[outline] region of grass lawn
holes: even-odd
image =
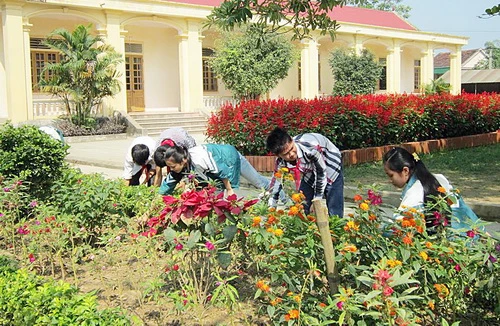
[[[465,200],[472,200],[496,203],[500,203],[500,144],[463,149],[453,150],[448,150],[424,155],[420,154],[420,158],[432,173],[443,174],[455,188],[460,189],[463,195]],[[344,172],[345,176],[345,182],[347,186],[357,186],[359,183],[364,184],[369,184],[376,183],[384,186],[384,190],[395,191],[399,190],[390,184],[386,175],[385,175],[381,161],[378,162],[369,163],[346,167]]]

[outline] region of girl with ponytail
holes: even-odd
[[[392,184],[397,187],[403,189],[401,196],[402,200],[398,210],[402,212],[408,208],[413,208],[422,209],[429,203],[435,202],[438,196],[449,194],[452,188],[448,180],[442,174],[432,174],[420,159],[416,153],[412,154],[405,149],[400,147],[395,147],[383,155],[384,169]],[[478,220],[477,216],[465,203],[460,196],[455,204],[451,205],[452,214],[457,218],[451,221],[452,227],[457,228],[468,227],[464,223],[467,218],[474,222]],[[435,215],[431,214],[425,218],[427,227],[431,227],[436,226]],[[398,213],[396,218],[401,217]],[[442,188],[440,192],[437,188]]]

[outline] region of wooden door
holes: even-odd
[[[145,105],[144,100],[144,90],[143,67],[143,60],[142,56],[138,55],[126,55],[125,60],[127,100],[127,111],[139,111],[144,110]]]

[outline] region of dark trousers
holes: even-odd
[[[134,175],[132,177],[130,181],[130,186],[136,186],[140,184],[140,179],[143,173],[147,173],[145,174],[147,175],[151,168],[151,164],[147,164],[146,167],[140,170]],[[154,177],[153,177],[148,180],[147,185],[150,186],[153,184]]]
[[[334,182],[326,185],[324,196],[328,210],[329,216],[337,215],[343,218],[344,214],[344,183],[343,172],[342,170]],[[310,186],[305,183],[306,182],[301,182],[300,189],[303,193],[305,197],[306,201],[304,204],[304,209],[306,214],[309,214],[312,202],[314,195],[314,189]]]

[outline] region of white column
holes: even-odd
[[[355,34],[354,37],[354,48],[356,55],[360,56],[363,50],[363,44],[360,36]]]
[[[106,114],[111,114],[112,110],[116,110],[127,113],[127,102],[125,70],[125,37],[126,31],[122,30],[120,22],[120,14],[106,13],[106,31],[105,35],[106,39],[106,43],[112,46],[116,52],[120,53],[122,57],[122,62],[116,67],[119,74],[118,79],[120,83],[120,92],[113,97],[106,98],[104,109]]]
[[[434,79],[434,63],[433,50],[429,45],[426,50],[422,52],[421,63],[421,84],[424,85],[430,84]]]
[[[389,49],[389,53],[387,57],[387,93],[401,93],[401,51],[400,46],[398,42],[394,41],[393,46]]]
[[[14,123],[28,120],[28,111],[33,109],[28,107],[27,96],[28,90],[31,94],[31,89],[28,89],[26,82],[26,75],[31,73],[27,69],[25,63],[25,49],[22,6],[14,4],[4,4],[1,6],[3,29],[3,51],[4,59],[3,63],[5,71],[7,115],[10,120]]]
[[[202,36],[200,32],[201,25],[197,22],[189,21],[187,23],[187,29],[179,37],[179,63],[180,83],[181,111],[187,112],[199,110],[203,108],[203,86],[202,63]]]
[[[301,98],[310,99],[317,97],[318,93],[319,84],[318,83],[318,48],[319,46],[316,40],[308,39],[302,41],[301,60]]]
[[[450,55],[450,78],[451,94],[457,95],[461,93],[461,47],[457,45],[457,47]]]
[[[28,120],[33,120],[34,118],[33,99],[31,71],[31,63],[30,40],[30,30],[32,26],[29,22],[26,21],[23,26],[24,40],[25,65],[26,69],[25,79],[26,87],[26,100],[28,112],[27,110],[27,116]]]

